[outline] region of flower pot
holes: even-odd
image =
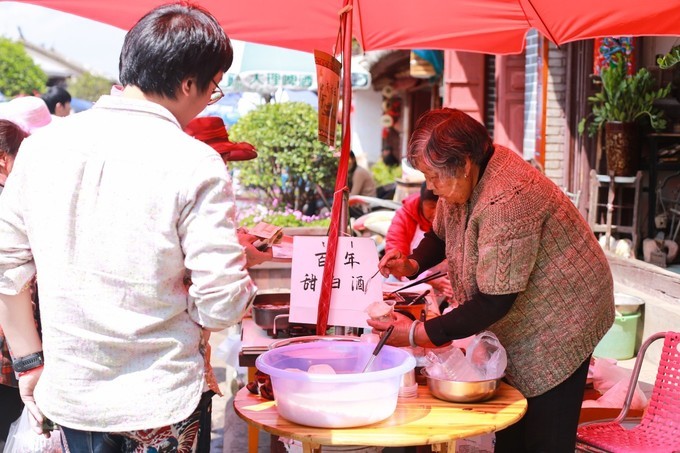
[[[605,123],[605,149],[607,164],[607,173],[614,173],[614,176],[629,176],[634,175],[638,168],[640,151],[639,136],[639,132],[636,123],[630,122],[617,122],[609,121]]]

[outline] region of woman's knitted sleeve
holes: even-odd
[[[507,314],[517,297],[517,293],[501,295],[490,295],[478,292],[472,299],[443,315],[426,321],[424,326],[429,339],[436,345],[440,346],[452,340],[463,338],[476,334],[486,329]]]

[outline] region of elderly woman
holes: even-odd
[[[17,379],[12,368],[12,361],[2,328],[0,328],[0,404],[3,409],[0,413],[0,452],[3,448],[12,422],[19,417],[23,408],[23,403],[20,397]],[[7,177],[11,171],[21,143],[27,135],[19,126],[5,119],[0,119],[0,193],[2,192]]]
[[[413,253],[407,256],[397,250],[386,253],[379,265],[382,275],[413,276],[446,258],[454,297],[461,306],[444,315],[422,323],[397,314],[391,322],[368,321],[377,333],[396,325],[387,344],[433,347],[489,329],[496,334],[508,353],[507,381],[521,391],[528,401],[528,411],[520,422],[496,434],[496,452],[573,452],[578,420],[591,353],[614,321],[613,282],[606,258],[583,217],[558,187],[511,150],[493,143],[484,127],[463,112],[451,108],[429,111],[419,119],[409,144],[408,161],[424,174],[428,185],[439,197],[433,228],[425,236]]]

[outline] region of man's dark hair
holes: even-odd
[[[231,65],[233,58],[233,50],[229,39],[215,18],[207,11],[197,6],[183,2],[159,6],[143,16],[126,35],[119,61],[120,81],[124,86],[128,85],[137,86],[143,93],[159,95],[171,99],[176,99],[176,90],[187,77],[195,77],[197,86],[200,91],[206,91],[219,71],[226,72]]]
[[[444,108],[427,111],[417,120],[409,141],[407,158],[410,165],[416,169],[421,164],[449,176],[458,176],[467,159],[479,166],[488,161],[494,150],[493,142],[487,130],[483,125],[461,110],[449,108]]]
[[[57,86],[52,86],[48,88],[47,92],[41,95],[41,97],[46,104],[51,114],[55,114],[56,105],[60,103],[64,105],[71,102],[72,98],[69,92],[65,89],[61,87]]]

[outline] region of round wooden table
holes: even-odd
[[[434,451],[454,453],[457,439],[498,431],[518,421],[526,413],[527,401],[517,389],[503,382],[495,398],[484,402],[462,404],[443,401],[432,396],[426,386],[418,386],[418,398],[399,398],[396,409],[392,416],[382,422],[355,428],[317,428],[300,425],[288,421],[278,415],[275,402],[267,400],[252,394],[244,387],[234,397],[234,405],[236,413],[249,424],[272,434],[301,441],[304,453],[321,452],[323,445],[349,445],[394,447],[424,445],[432,445]]]

